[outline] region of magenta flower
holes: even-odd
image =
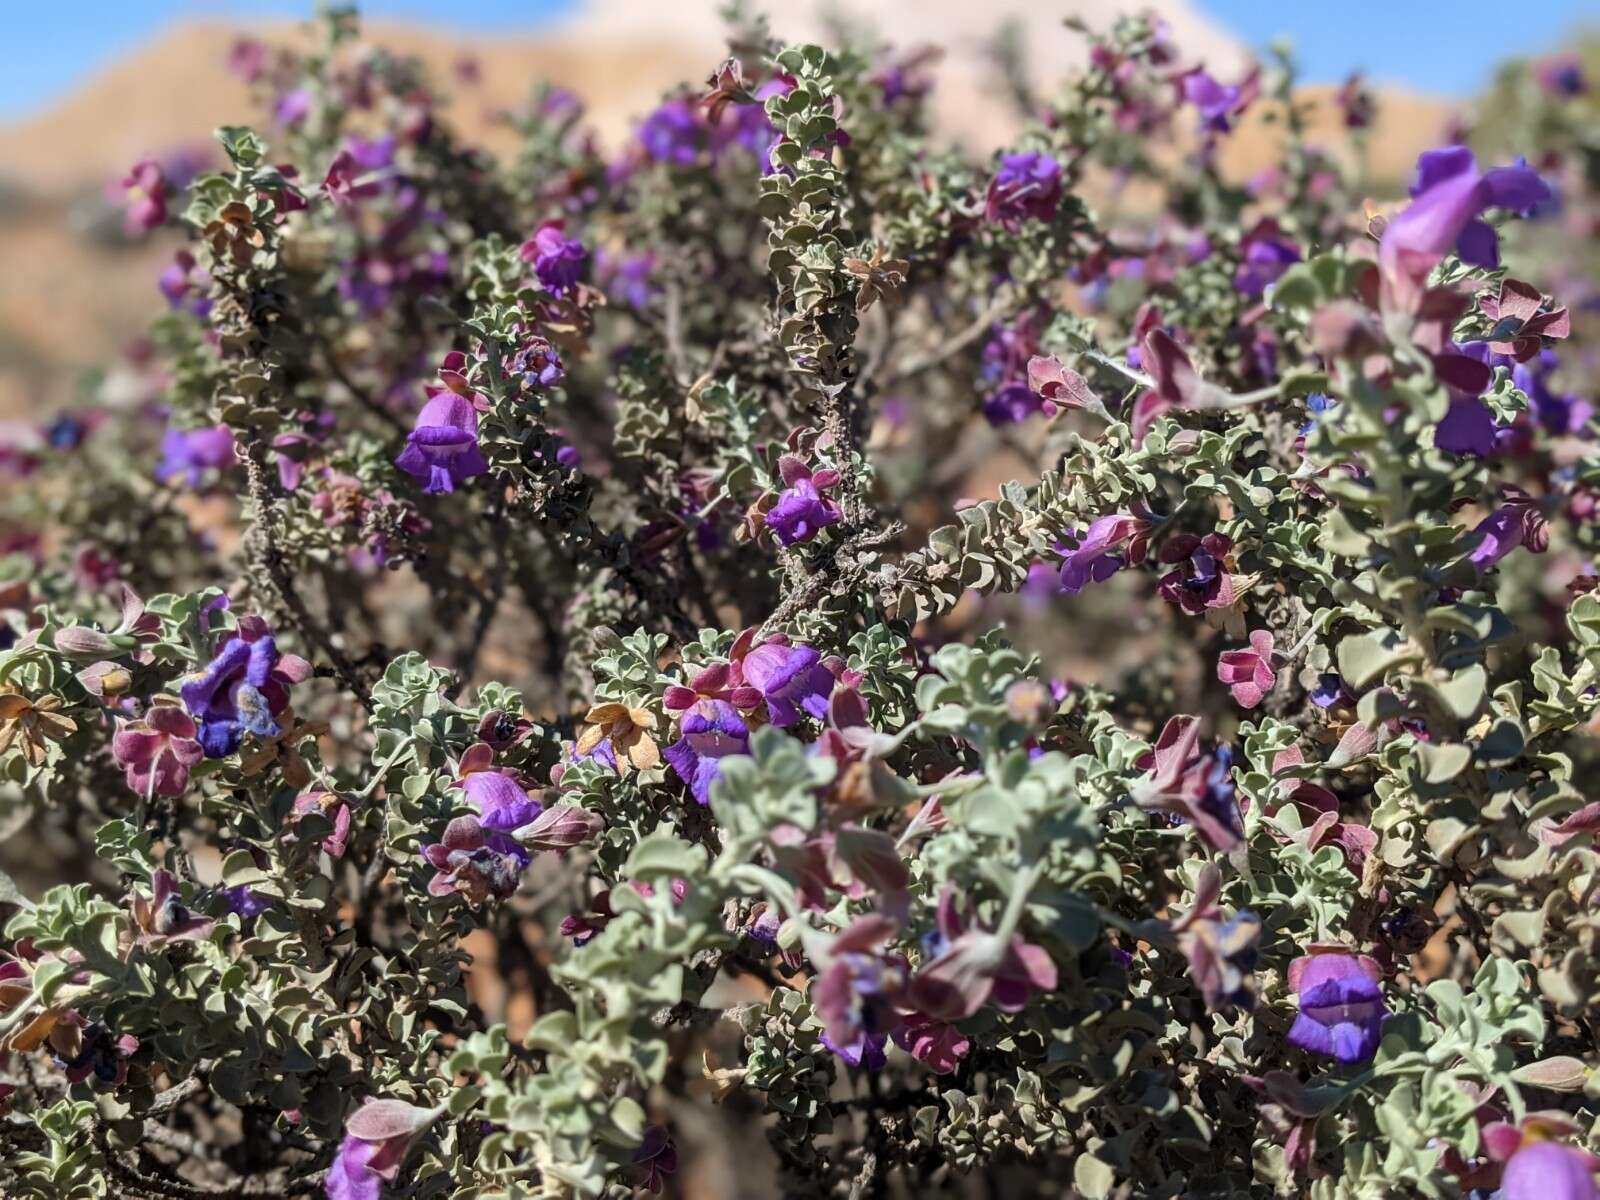
[[[186,788],[191,770],[204,755],[195,723],[183,709],[173,704],[152,704],[141,721],[121,723],[113,738],[113,756],[124,769],[128,787],[141,796],[181,796]]]
[[[633,1165],[643,1175],[642,1184],[648,1191],[655,1193],[663,1190],[666,1177],[676,1173],[678,1165],[677,1152],[668,1132],[663,1126],[653,1125],[646,1129],[641,1143],[632,1156]]]
[[[986,196],[985,219],[1014,232],[1029,219],[1048,223],[1054,220],[1061,198],[1061,166],[1051,155],[1034,151],[1003,155],[1000,167],[989,185]]]
[[[158,278],[158,287],[173,309],[183,309],[203,319],[209,312],[213,303],[206,294],[211,284],[211,274],[198,266],[193,254],[186,250],[179,250],[175,255],[173,263],[164,269]]]
[[[1501,1163],[1499,1196],[1506,1200],[1600,1200],[1594,1177],[1600,1166],[1600,1158],[1582,1147],[1567,1144],[1563,1139],[1579,1134],[1579,1126],[1561,1112],[1529,1113],[1516,1127],[1503,1120],[1490,1122],[1481,1129],[1482,1146],[1490,1161]]]
[[[1371,1060],[1381,1039],[1383,1024],[1388,1015],[1380,984],[1381,971],[1376,961],[1335,943],[1310,946],[1310,953],[1289,964],[1288,982],[1299,998],[1300,1010],[1287,1036],[1292,1045],[1348,1064]]]
[[[1214,851],[1228,852],[1244,844],[1236,799],[1213,786],[1214,765],[1198,752],[1198,719],[1183,714],[1169,719],[1151,750],[1137,761],[1136,766],[1148,773],[1131,788],[1130,799],[1141,809],[1169,814],[1189,822],[1203,842]]]
[[[465,480],[487,472],[488,468],[477,443],[477,413],[468,399],[452,392],[441,392],[426,403],[420,412],[405,448],[395,460],[396,465],[422,484],[425,495],[450,493]]]
[[[351,830],[352,819],[349,807],[337,793],[325,791],[304,792],[295,797],[290,816],[291,826],[302,816],[314,813],[328,820],[332,826],[331,832],[322,839],[321,848],[334,860],[340,859],[346,851]]]
[[[325,1184],[326,1200],[381,1200],[383,1184],[392,1183],[415,1141],[444,1112],[443,1108],[425,1109],[392,1099],[369,1099],[346,1121],[346,1135],[330,1167]]]
[[[951,1074],[971,1050],[971,1040],[953,1025],[918,1014],[911,1014],[893,1033],[893,1039],[899,1046],[936,1074]]]
[[[235,464],[235,445],[232,433],[225,425],[188,431],[170,428],[165,435],[161,447],[162,457],[155,474],[158,481],[165,482],[181,474],[189,488],[198,488],[204,483],[207,470],[223,470]]]
[[[564,295],[576,285],[587,258],[587,252],[579,240],[566,238],[562,231],[563,225],[558,221],[546,223],[537,230],[534,237],[523,243],[519,251],[522,260],[533,265],[540,283],[556,296]]]
[[[1573,97],[1585,94],[1589,90],[1582,55],[1574,51],[1549,56],[1535,64],[1534,75],[1542,89],[1553,95],[1563,97]]]
[[[1256,707],[1275,686],[1276,674],[1273,664],[1275,637],[1269,630],[1256,630],[1250,634],[1250,648],[1223,652],[1219,657],[1217,669],[1218,679],[1229,686],[1236,702],[1248,710]]]
[[[801,710],[819,720],[826,716],[829,696],[835,683],[835,677],[821,661],[819,653],[811,647],[773,640],[750,651],[742,660],[743,680],[759,691],[766,702],[769,720],[776,728],[787,728],[799,721]]]
[[[129,236],[137,236],[163,225],[168,215],[167,204],[170,186],[160,165],[151,159],[144,159],[135,164],[127,177],[121,181],[126,193],[125,228]]]
[[[966,918],[957,910],[953,888],[947,885],[940,898],[937,914],[937,932],[925,940],[932,957],[912,978],[907,989],[908,1005],[925,1016],[945,1023],[970,1017],[991,1001],[1003,1012],[1021,1012],[1034,992],[1054,991],[1058,983],[1057,969],[1047,951],[1014,933],[1008,941],[975,925],[969,928]]]
[[[723,700],[701,700],[683,714],[680,724],[680,739],[661,752],[674,771],[690,788],[691,793],[701,805],[709,804],[710,789],[719,773],[722,760],[731,755],[747,754],[749,750],[749,729],[744,719],[732,705]]]
[[[1077,546],[1065,554],[1059,575],[1060,588],[1066,593],[1076,595],[1090,582],[1102,582],[1130,563],[1136,564],[1143,561],[1148,534],[1144,524],[1139,518],[1124,514],[1112,514],[1095,520],[1085,533],[1077,536]],[[1113,553],[1123,546],[1127,548],[1123,555]]]
[[[183,704],[200,723],[199,740],[208,757],[219,758],[234,753],[246,731],[261,737],[273,737],[282,732],[275,718],[287,707],[290,687],[310,677],[312,667],[297,655],[279,653],[269,628],[259,616],[241,617],[237,630],[221,643],[213,659],[203,670],[188,677],[179,689]]]
[[[1416,312],[1429,273],[1453,248],[1464,262],[1490,269],[1498,265],[1497,235],[1480,216],[1489,207],[1523,212],[1552,199],[1552,189],[1525,163],[1481,172],[1471,151],[1462,145],[1425,152],[1419,159],[1412,204],[1388,222],[1379,245],[1382,304],[1387,311]]]

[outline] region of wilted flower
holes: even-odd
[[[290,823],[292,827],[303,816],[315,814],[325,819],[332,825],[332,829],[321,841],[321,849],[333,860],[341,859],[347,848],[352,822],[350,808],[339,794],[327,791],[313,791],[300,793],[295,799],[291,810]]]
[[[1000,166],[986,192],[985,219],[1015,232],[1026,220],[1053,221],[1060,203],[1062,181],[1060,163],[1050,155],[1039,151],[1003,155]]]
[[[164,869],[158,869],[153,873],[150,897],[138,892],[132,894],[129,901],[134,927],[127,947],[154,948],[172,941],[199,939],[207,936],[215,925],[214,921],[194,915],[184,906],[177,879]]]
[[[77,731],[77,722],[58,711],[64,706],[61,698],[51,693],[31,700],[9,685],[0,689],[0,757],[4,756],[14,743],[19,745],[23,757],[30,766],[39,767],[44,764],[47,754],[46,741],[61,741]]]
[[[1056,966],[1047,951],[1013,932],[1008,939],[973,925],[958,911],[953,887],[947,884],[940,897],[937,915],[937,932],[929,937],[927,947],[932,957],[913,976],[907,988],[907,1005],[928,1017],[947,1022],[971,1016],[991,1000],[1003,1012],[1020,1012],[1035,991],[1048,992],[1056,989],[1058,979]]]
[[[408,434],[406,447],[395,460],[396,465],[422,484],[425,494],[452,493],[459,484],[489,470],[477,442],[477,414],[469,400],[452,392],[443,392],[430,399],[419,413],[413,430]]]
[[[423,846],[424,859],[437,870],[428,886],[429,894],[440,897],[459,893],[475,906],[491,898],[507,898],[516,891],[519,875],[530,859],[527,852],[507,834],[496,832],[486,833],[476,817],[464,816],[452,820],[446,827],[441,842]]]
[[[594,753],[602,741],[608,742],[613,754],[613,762],[619,771],[652,769],[661,762],[661,754],[652,733],[657,728],[657,718],[648,710],[611,702],[593,706],[585,715],[586,727],[575,742],[575,753],[582,757]]]
[[[124,769],[128,787],[141,796],[181,796],[186,788],[191,770],[204,755],[195,723],[181,707],[171,703],[152,703],[141,721],[121,723],[112,740],[113,757]]]
[[[1215,1011],[1232,1004],[1249,1010],[1255,1003],[1254,969],[1261,926],[1260,918],[1247,909],[1228,919],[1214,906],[1221,889],[1221,876],[1214,864],[1205,865],[1196,884],[1196,900],[1190,911],[1173,925],[1193,979],[1208,1009]]]
[[[1233,795],[1213,795],[1213,765],[1198,753],[1198,720],[1191,716],[1175,716],[1166,723],[1153,748],[1139,759],[1136,765],[1149,773],[1132,787],[1131,798],[1140,809],[1166,813],[1189,821],[1206,846],[1225,853],[1243,845],[1243,831]]]
[[[1288,983],[1298,996],[1301,1007],[1287,1038],[1294,1046],[1347,1063],[1365,1062],[1375,1054],[1388,1013],[1380,986],[1381,972],[1376,961],[1339,944],[1319,944],[1289,965]]]
[[[675,772],[690,788],[691,793],[700,804],[709,804],[711,786],[719,774],[722,759],[731,755],[740,755],[749,753],[749,728],[745,720],[731,704],[721,700],[701,700],[684,713],[680,720],[680,739],[664,750],[664,756]]]
[[[847,929],[828,942],[807,949],[818,970],[810,988],[812,1006],[825,1025],[826,1033],[836,1047],[852,1046],[862,1034],[879,1035],[891,1031],[899,1020],[896,1010],[906,983],[907,965],[904,957],[883,949],[896,930],[895,923],[883,915],[871,914],[857,917]]]

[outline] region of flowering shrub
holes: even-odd
[[[1366,212],[1345,159],[1308,143],[1288,61],[1218,80],[1143,17],[1091,36],[1090,66],[1051,95],[1009,80],[1030,121],[1014,145],[973,155],[928,136],[926,56],[782,45],[754,24],[705,86],[669,95],[617,156],[601,157],[572,95],[546,89],[508,119],[517,149],[499,161],[457,139],[413,63],[359,47],[350,13],[333,12],[314,52],[241,44],[232,62],[262,95],[264,127],[218,131],[227,166],[181,186],[149,160],[127,175],[128,229],[186,234],[158,286],[170,306],[99,405],[15,437],[0,632],[0,813],[13,846],[75,847],[64,883],[0,882],[6,917],[0,972],[0,1188],[8,1196],[608,1196],[668,1188],[722,1146],[766,1146],[786,1194],[960,1193],[971,1175],[1010,1195],[1594,1197],[1600,985],[1597,502],[1589,283],[1578,251],[1544,232],[1594,230],[1594,113],[1576,60],[1507,76],[1499,142],[1429,152],[1399,203]],[[1274,106],[1285,134],[1279,168],[1243,189],[1219,173],[1218,148],[1255,106]],[[953,494],[967,469],[1005,448],[1031,472],[977,503]],[[999,627],[1008,612],[1077,644],[1074,681]],[[1373,104],[1354,82],[1338,98],[1357,148]]]

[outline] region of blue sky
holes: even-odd
[[[1380,0],[1198,0],[1202,8],[1247,43],[1260,46],[1279,34],[1293,38],[1308,80],[1337,81],[1354,65],[1362,65],[1373,78],[1440,93],[1466,95],[1484,83],[1501,57],[1551,48],[1582,22],[1600,28],[1600,0]],[[97,68],[175,21],[200,17],[302,17],[312,10],[312,0],[0,0],[0,38],[10,52],[0,77],[0,120],[23,117],[67,92]],[[362,10],[377,16],[433,21],[480,33],[532,28],[575,6],[578,0],[367,0]]]

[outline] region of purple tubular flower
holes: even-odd
[[[1053,221],[1059,206],[1061,194],[1061,165],[1051,155],[1036,151],[1004,155],[999,169],[987,189],[985,219],[1014,232],[1025,220]]]
[[[1300,261],[1301,255],[1293,244],[1278,237],[1264,236],[1247,240],[1243,262],[1234,275],[1234,286],[1244,297],[1255,298],[1262,296],[1269,285],[1276,282],[1293,264]]]
[[[236,462],[233,434],[224,425],[211,428],[191,430],[169,429],[164,437],[161,449],[162,457],[155,474],[158,481],[164,482],[181,475],[189,488],[198,488],[205,482],[205,474],[208,469],[223,470]]]
[[[560,222],[551,222],[542,226],[520,249],[521,258],[532,265],[541,284],[555,295],[563,295],[576,285],[588,256],[581,240],[565,238]]]
[[[1111,553],[1134,533],[1135,518],[1114,514],[1097,519],[1080,539],[1077,548],[1068,552],[1062,564],[1059,577],[1061,589],[1069,594],[1078,594],[1089,582],[1102,582],[1126,565],[1125,559]]]
[[[773,508],[766,513],[765,520],[784,546],[791,546],[812,539],[822,528],[838,523],[843,515],[831,502],[824,498],[810,479],[799,479],[782,493]]]
[[[1314,949],[1311,954],[1296,960],[1289,969],[1289,982],[1299,996],[1300,1010],[1288,1035],[1289,1042],[1299,1048],[1349,1064],[1367,1061],[1375,1054],[1388,1013],[1379,981],[1379,967],[1374,960],[1337,947]]]
[[[1461,145],[1425,152],[1419,159],[1412,204],[1388,222],[1378,249],[1384,307],[1388,310],[1415,311],[1430,271],[1453,248],[1464,262],[1490,269],[1498,265],[1497,235],[1480,216],[1489,207],[1525,212],[1554,197],[1550,188],[1531,167],[1521,164],[1479,172],[1473,152]]]
[[[1232,115],[1240,106],[1244,93],[1239,85],[1223,85],[1202,69],[1197,68],[1182,77],[1182,88],[1184,99],[1195,107],[1201,115],[1203,128],[1209,132],[1224,133],[1230,131]]]
[[[200,721],[199,740],[208,757],[224,757],[236,751],[245,731],[267,738],[281,732],[264,692],[278,658],[274,640],[270,635],[249,642],[239,637],[229,638],[206,669],[183,684],[179,692],[188,711]]]
[[[820,721],[826,716],[829,696],[835,683],[834,675],[821,663],[819,653],[812,647],[770,642],[751,650],[742,662],[745,681],[760,691],[766,701],[771,724],[779,728],[786,728],[798,722],[801,710]]]
[[[887,1061],[885,1052],[888,1035],[883,1033],[872,1034],[862,1028],[851,1042],[836,1043],[825,1030],[821,1038],[823,1045],[850,1066],[875,1071],[882,1069]]]
[[[271,902],[245,885],[222,888],[220,894],[230,911],[245,919],[253,919],[271,907]]]
[[[1477,397],[1458,394],[1452,397],[1447,413],[1435,429],[1435,444],[1438,448],[1459,454],[1487,457],[1494,452],[1497,427],[1492,415]]]
[[[542,811],[542,805],[533,799],[513,780],[501,772],[490,770],[479,770],[467,775],[460,783],[469,801],[478,812],[480,821],[484,828],[497,831],[511,832],[535,820]]]
[[[408,435],[406,449],[395,459],[396,465],[422,483],[426,494],[450,493],[466,479],[485,473],[488,467],[477,444],[477,414],[469,400],[452,392],[443,392],[431,399],[419,413],[413,431]]]
[[[325,1186],[327,1200],[381,1200],[383,1185],[394,1181],[414,1142],[444,1110],[426,1109],[389,1099],[369,1099],[346,1121],[346,1135],[330,1167]]]
[[[1030,416],[1043,411],[1043,400],[1022,381],[1013,381],[1003,385],[984,401],[983,414],[991,425],[1019,424]]]
[[[682,166],[693,166],[699,157],[704,140],[703,131],[693,106],[684,100],[669,100],[660,105],[641,124],[638,134],[639,141],[648,156],[655,161]]]
[[[681,738],[663,751],[663,756],[690,789],[693,796],[702,805],[709,804],[710,789],[720,770],[722,759],[728,756],[747,754],[749,749],[749,728],[733,705],[721,700],[701,700],[683,714],[680,728]]]

